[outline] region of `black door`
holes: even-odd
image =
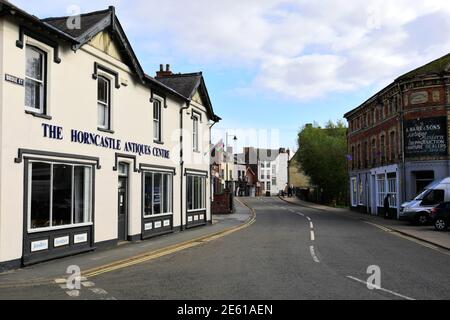
[[[118,186],[118,239],[126,241],[128,236],[127,231],[128,204],[128,178],[124,176],[120,176]]]

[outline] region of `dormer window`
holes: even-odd
[[[41,114],[45,114],[45,106],[46,76],[45,72],[46,58],[46,53],[36,47],[28,45],[26,48],[26,64],[25,87],[25,108],[29,111]]]
[[[106,78],[102,76],[98,76],[97,82],[98,86],[98,100],[97,98],[98,104],[98,125],[100,129],[110,130],[110,99],[111,95],[110,88],[110,81]]]

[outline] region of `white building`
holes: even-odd
[[[286,152],[284,149],[277,150],[263,149],[259,149],[258,169],[259,179],[262,186],[262,191],[264,195],[268,191],[272,195],[277,195],[280,191],[284,190],[288,182],[288,171],[289,155],[289,151]]]
[[[163,70],[156,79],[145,74],[115,14],[114,8],[81,16],[81,29],[68,29],[67,18],[40,20],[5,1],[0,0],[0,70],[4,75],[0,87],[0,269],[14,268],[50,259],[115,245],[120,241],[134,241],[206,224],[211,221],[209,170],[210,126],[221,119],[214,114],[201,73],[182,75],[171,75],[169,70]]]

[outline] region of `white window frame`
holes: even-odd
[[[28,163],[28,173],[27,188],[28,192],[27,197],[27,230],[29,234],[42,232],[76,228],[93,225],[92,219],[93,213],[93,194],[94,190],[93,171],[93,166],[88,164],[75,164],[68,162],[56,162],[37,160],[30,160]],[[32,163],[44,163],[50,165],[50,189],[49,220],[50,226],[53,222],[53,169],[54,165],[65,165],[72,166],[72,190],[71,224],[61,226],[38,228],[31,228],[31,208],[32,186]],[[89,183],[89,211],[84,218],[85,222],[77,224],[73,223],[74,215],[73,209],[74,173],[74,166],[81,167],[90,168]]]
[[[390,209],[391,208],[397,208],[397,179],[396,177],[394,178],[389,178],[387,179],[388,187],[388,192],[391,196],[389,200]]]
[[[27,76],[25,70],[25,100],[24,102],[25,106],[25,110],[28,111],[40,114],[44,114],[45,112],[46,97],[47,83],[46,79],[47,77],[47,60],[48,56],[47,52],[40,48],[32,44],[27,44],[25,48],[25,58],[26,60],[27,51],[30,50],[34,51],[42,55],[42,63],[41,68],[42,80],[37,79]],[[31,107],[26,105],[26,84],[27,80],[35,83],[39,83],[41,86],[41,92],[39,105],[39,109]],[[25,69],[27,66],[27,59],[25,62]]]
[[[193,178],[197,177],[200,178],[202,182],[201,185],[201,189],[200,194],[201,192],[200,198],[202,207],[200,208],[191,209],[187,208],[187,212],[190,213],[202,211],[206,211],[207,210],[206,199],[206,176],[200,175],[191,174],[187,174],[186,177],[186,189],[188,188],[188,177],[193,177],[191,186],[192,188],[192,198],[191,200],[194,208],[194,200],[196,196],[195,193],[195,179]],[[187,189],[186,192],[186,198],[187,196]]]
[[[192,117],[193,125],[192,129],[193,145],[193,150],[194,152],[198,152],[200,151],[199,146],[199,131],[200,117],[198,114],[194,113],[193,113]]]
[[[153,116],[152,114],[153,122],[153,140],[157,142],[161,142],[163,141],[162,136],[162,119],[163,103],[160,99],[154,98],[153,105]],[[159,119],[155,118],[155,109],[156,105],[158,105],[159,111]],[[157,136],[154,135],[156,134]]]
[[[379,174],[376,176],[377,186],[377,206],[380,207],[384,207],[384,199],[386,195],[386,178],[385,174]]]
[[[106,130],[110,130],[111,128],[111,98],[112,94],[111,85],[111,79],[108,77],[104,75],[98,75],[97,80],[97,118],[98,116],[98,109],[101,104],[106,110],[107,111],[105,119],[106,124],[99,124],[99,119],[97,119],[97,124],[99,129],[100,128]],[[98,91],[99,80],[103,80],[106,82],[107,86],[107,92],[106,97],[107,101],[106,103],[102,101],[99,100]]]
[[[154,184],[154,175],[157,174],[161,174],[162,176],[167,175],[170,177],[169,182],[169,201],[168,205],[169,209],[169,212],[157,214],[146,214],[145,209],[145,207],[143,207],[143,217],[147,219],[148,218],[153,218],[167,216],[172,216],[173,214],[173,176],[174,176],[173,172],[169,171],[147,170],[146,170],[142,173],[144,174],[142,196],[144,200],[145,196],[145,175],[147,174],[151,174],[153,175],[152,182],[151,191],[152,189],[152,199],[151,203],[152,213],[154,208],[153,206],[153,202],[154,194],[153,196]],[[164,179],[162,179],[162,190],[165,190]],[[161,192],[161,194],[161,200],[163,197]]]

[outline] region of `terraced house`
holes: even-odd
[[[173,75],[168,68],[161,67],[157,77],[147,75],[140,64],[112,7],[102,11],[85,14],[73,21],[66,17],[41,20],[2,0],[0,10],[0,67],[3,77],[0,90],[0,269],[13,268],[63,256],[116,245],[120,241],[134,241],[206,224],[211,221],[210,200],[209,132],[212,124],[221,119],[214,113],[202,74]]]
[[[450,167],[448,141],[449,131],[450,91],[450,54],[403,75],[355,109],[344,115],[349,124],[348,141],[351,205],[353,209],[373,214],[381,214],[386,193],[391,195],[390,204],[392,216],[398,216],[402,202],[410,200],[434,180],[450,176]]]

